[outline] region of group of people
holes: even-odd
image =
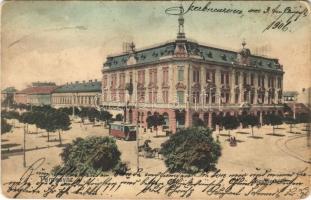
[[[236,138],[233,136],[234,137],[230,136],[229,139],[230,146],[236,146],[237,142],[236,144]]]

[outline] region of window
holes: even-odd
[[[179,104],[183,104],[184,102],[184,91],[177,91],[177,100]]]
[[[149,84],[150,84],[154,81],[152,80],[153,78],[152,73],[152,69],[149,69]]]
[[[131,84],[133,80],[132,81],[133,77],[132,79],[133,73],[131,71],[129,75]]]
[[[168,85],[168,67],[164,67],[166,68],[163,68],[163,84]]]
[[[138,83],[144,84],[145,82],[145,71],[143,70],[139,71],[138,72]]]
[[[209,83],[207,82],[212,81],[210,75],[211,75],[209,71],[207,71],[206,74],[206,83]]]
[[[250,99],[250,104],[254,104],[254,99],[255,95],[252,91]]]
[[[212,82],[215,83],[215,71],[213,71],[212,74]]]
[[[212,101],[211,99],[212,103],[214,103],[216,102],[216,96],[215,92],[212,92],[211,95]]]
[[[178,81],[183,81],[184,79],[184,71],[183,67],[179,67],[178,72]]]
[[[199,75],[200,71],[195,69],[193,71],[193,82],[199,82],[200,80],[200,79]]]
[[[224,84],[224,74],[225,73],[221,72],[221,84]]]
[[[197,92],[193,92],[192,95],[192,103],[199,103],[200,101],[200,92],[196,91]]]
[[[251,74],[251,84],[253,87],[254,83],[254,74]]]
[[[239,103],[239,95],[240,95],[237,91],[235,94],[235,103]]]
[[[157,71],[155,68],[153,71],[153,83],[156,84],[157,82]]]
[[[107,85],[107,79],[108,81],[107,76],[108,75],[104,75],[103,82],[103,87],[105,88]]]
[[[225,80],[226,85],[229,85],[229,73],[227,72],[226,71],[225,78],[226,82]]]
[[[149,98],[149,103],[152,103],[152,91],[149,91],[149,96],[148,94]]]
[[[125,86],[125,74],[124,73],[120,73],[119,76],[119,86],[122,88],[126,87]]]
[[[246,85],[247,85],[247,73],[244,73],[243,76],[243,84]]]
[[[235,73],[235,85],[239,85],[239,73]]]
[[[164,103],[168,103],[168,91],[163,91],[162,94],[163,101]]]

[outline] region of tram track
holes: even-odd
[[[290,138],[285,139],[283,138],[278,139],[275,143],[276,146],[284,153],[296,159],[306,163],[311,164],[311,161],[309,160],[307,160],[303,158],[298,154],[294,152],[288,147],[287,143],[291,141],[305,137],[307,137],[307,135],[306,134],[302,134],[304,135],[294,136]],[[280,142],[283,141],[284,141],[283,146],[284,146],[282,149]]]

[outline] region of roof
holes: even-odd
[[[69,83],[62,86],[56,89],[53,93],[68,93],[85,92],[101,92],[101,82],[97,81],[93,81],[91,82],[73,83]]]
[[[36,94],[50,94],[59,86],[42,86],[38,87],[29,87],[23,90],[16,92],[19,94],[31,94],[29,95]]]
[[[239,53],[239,52],[200,44],[194,41],[190,40],[184,40],[185,44],[188,55],[193,55],[201,57],[204,61],[215,62],[222,64],[231,64],[236,63]],[[160,61],[160,57],[171,56],[175,53],[174,52],[176,46],[177,41],[171,41],[151,47],[139,50],[136,51],[134,55],[136,59],[136,64],[146,64],[151,62]],[[250,66],[263,69],[271,70],[275,70],[282,71],[280,64],[278,63],[278,59],[263,57],[265,56],[250,55]],[[130,52],[117,55],[113,56],[108,56],[106,62],[104,66],[110,69],[114,69],[126,66],[127,61],[130,56]]]
[[[14,93],[18,91],[13,87],[7,87],[9,88],[5,88],[5,89],[0,92],[2,93]]]
[[[284,98],[286,95],[286,97],[290,96],[289,97],[293,96],[297,96],[298,94],[298,92],[296,91],[284,91],[283,94]]]

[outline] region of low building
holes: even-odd
[[[48,82],[50,83],[42,82],[38,82],[34,83],[31,83],[33,84],[29,87],[20,91],[17,91],[15,95],[14,99],[17,104],[29,104],[38,106],[43,105],[51,105],[51,96],[52,92],[58,87],[55,83]]]
[[[292,103],[298,100],[297,99],[299,93],[296,91],[284,91],[283,95],[283,99],[284,103]]]
[[[82,107],[92,107],[99,106],[101,103],[101,82],[96,80],[92,80],[80,82],[76,81],[75,83],[67,83],[58,88],[53,92],[52,97],[52,106],[55,107],[69,107],[73,106]]]

